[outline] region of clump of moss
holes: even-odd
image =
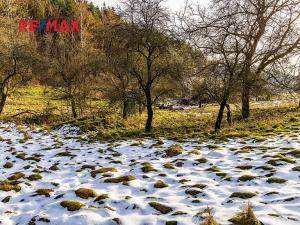
[[[215,172],[221,172],[221,171],[217,166],[213,166],[207,169],[206,170],[206,171]]]
[[[253,197],[257,195],[256,194],[251,192],[235,192],[231,194],[230,198],[235,198],[248,199]]]
[[[62,201],[60,204],[62,207],[67,208],[68,211],[76,211],[82,208],[84,205],[83,203],[78,201],[72,200],[64,200],[66,201]]]
[[[67,151],[65,151],[63,152],[58,153],[54,156],[61,157],[71,157],[76,156]]]
[[[25,160],[26,156],[26,154],[22,152],[23,153],[19,153],[16,155],[17,156],[15,157],[20,159]]]
[[[208,160],[205,158],[201,158],[194,160],[197,161],[199,163],[206,163]]]
[[[165,151],[166,155],[166,156],[171,157],[178,156],[176,155],[182,154],[183,150],[182,146],[178,144],[174,144],[172,145]]]
[[[292,170],[295,171],[300,172],[300,166],[295,166],[297,167],[293,167]]]
[[[235,167],[242,170],[249,170],[253,168],[253,166],[249,165],[240,165],[238,166]]]
[[[192,188],[196,188],[203,189],[207,187],[207,185],[203,184],[196,184],[191,186]]]
[[[281,184],[287,182],[287,180],[282,178],[270,177],[272,178],[267,179],[267,183],[271,183],[269,184],[273,183],[277,183]]]
[[[75,191],[76,196],[77,196],[84,199],[93,198],[94,198],[98,195],[97,194],[93,189],[84,188],[80,188]]]
[[[49,166],[49,170],[55,171],[59,170],[59,167],[58,166],[54,164],[54,166],[53,164],[50,168]]]
[[[10,162],[6,162],[3,166],[3,168],[7,168],[6,169],[12,168],[14,164]]]
[[[110,172],[115,172],[119,171],[115,168],[102,168],[98,169],[91,171],[91,175],[94,179],[98,173],[99,174]]]
[[[269,160],[265,163],[272,165],[272,166],[276,166],[283,165],[282,162],[281,164],[279,159],[272,159],[270,160]]]
[[[238,181],[243,181],[241,182],[250,181],[256,178],[255,176],[251,175],[244,175],[240,177],[239,177]]]
[[[196,196],[201,193],[203,193],[201,191],[194,189],[188,189],[184,192],[188,195],[190,195],[195,197]]]
[[[256,169],[260,169],[268,171],[271,171],[275,169],[274,167],[266,165],[262,166],[261,166],[254,168]]]
[[[95,166],[91,165],[83,165],[81,168],[81,170],[89,169],[94,170],[95,170]]]
[[[223,178],[224,178],[229,174],[222,172],[218,172],[220,173],[216,173],[216,176]],[[229,176],[228,178],[230,178]]]
[[[25,174],[21,172],[17,172],[12,175],[13,176],[8,177],[8,180],[12,181],[13,180],[18,180],[26,176],[25,175]]]
[[[114,178],[109,178],[103,181],[106,183],[115,183],[128,182],[136,179],[135,177],[130,175],[125,175],[127,176],[122,176]]]
[[[200,225],[219,225],[219,223],[217,223],[217,222],[214,218],[212,211],[213,210],[208,207],[205,211],[206,211],[208,215],[207,215],[205,219]]]
[[[145,162],[147,163],[143,163],[143,167],[141,169],[144,173],[153,172],[151,171],[156,171],[156,170],[152,165],[151,163]]]
[[[102,194],[100,195],[93,201],[98,202],[99,202],[108,198],[109,198],[109,195],[107,194]]]
[[[50,197],[50,193],[54,192],[53,189],[39,189],[37,190],[36,191],[36,195],[42,195],[46,197]]]
[[[279,153],[277,154],[272,158],[277,159],[280,161],[283,161],[289,163],[293,163],[297,162],[293,159],[285,156]]]
[[[156,202],[150,202],[149,205],[156,210],[163,214],[167,214],[173,211],[174,210],[170,207]]]
[[[40,158],[36,156],[30,156],[28,157],[27,157],[23,160],[31,161],[29,160],[39,162],[40,160]]]
[[[297,149],[293,150],[287,153],[289,155],[291,155],[296,158],[300,158],[300,149]]]
[[[195,149],[191,151],[188,153],[195,155],[200,155],[202,153],[198,150]]]
[[[220,147],[218,145],[212,144],[208,144],[206,147],[210,149],[217,149]]]
[[[3,191],[7,191],[5,192],[12,191],[12,190],[18,192],[22,189],[21,188],[16,182],[4,181],[0,181],[0,190]]]
[[[42,176],[39,174],[34,174],[30,175],[27,179],[31,181],[34,181],[42,179]]]
[[[174,165],[171,163],[167,163],[163,165],[164,168],[169,169],[175,169]]]
[[[169,186],[164,182],[160,180],[156,181],[156,183],[154,185],[155,188],[165,188]]]
[[[176,221],[166,221],[166,225],[177,225],[179,223]]]
[[[229,220],[229,221],[233,223],[233,225],[261,225],[261,223],[256,217],[254,214],[252,207],[249,203],[245,210],[236,215],[235,217]]]

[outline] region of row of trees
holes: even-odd
[[[241,117],[246,120],[250,114],[250,100],[253,95],[274,86],[294,91],[298,90],[296,57],[299,56],[300,44],[300,1],[293,0],[213,0],[210,7],[205,8],[187,3],[185,8],[174,17],[165,6],[163,0],[125,0],[117,11],[109,8],[100,9],[85,1],[67,0],[51,0],[33,1],[7,0],[2,2],[0,14],[2,33],[0,55],[0,109],[2,113],[8,91],[16,84],[27,82],[33,77],[43,84],[52,87],[70,106],[72,115],[75,119],[85,111],[87,99],[99,97],[121,104],[123,117],[127,118],[130,113],[146,109],[148,115],[145,127],[146,132],[151,132],[154,113],[153,107],[164,96],[173,97],[179,95],[218,103],[220,107],[215,126],[216,131],[220,129],[224,112],[227,108],[227,121],[231,125],[230,103],[241,101],[242,109]],[[80,19],[81,33],[19,33],[15,31],[17,19],[49,19],[47,20]]]

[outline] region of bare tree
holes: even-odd
[[[295,0],[213,0],[211,7],[205,10],[198,7],[187,6],[180,18],[184,29],[188,34],[193,36],[196,41],[197,46],[207,50],[211,57],[221,59],[226,64],[231,61],[231,66],[226,68],[229,73],[233,71],[242,82],[241,94],[242,96],[242,117],[246,119],[250,113],[250,98],[252,89],[257,81],[259,81],[262,74],[278,61],[282,59],[291,57],[295,54],[299,53],[300,35],[299,27],[300,21],[300,2]],[[219,44],[216,49],[215,39],[224,40],[223,46]],[[238,57],[233,62],[230,58],[229,55]],[[224,49],[229,50],[224,55]]]
[[[8,0],[1,2],[0,21],[1,26],[0,29],[1,34],[0,39],[0,108],[0,113],[2,113],[8,96],[9,92],[13,90],[16,86],[24,84],[28,81],[35,70],[39,65],[40,61],[36,54],[34,47],[31,42],[29,35],[27,34],[18,33],[16,29],[17,18],[25,12],[16,12],[16,5],[22,5],[22,2]]]
[[[120,12],[121,17],[125,22],[127,26],[122,26],[125,30],[124,42],[129,54],[128,55],[128,60],[130,66],[128,72],[132,76],[137,80],[139,87],[143,93],[145,101],[143,101],[147,109],[148,118],[145,127],[145,132],[150,132],[152,129],[152,123],[154,114],[153,107],[154,103],[169,90],[165,89],[158,90],[158,86],[166,77],[178,74],[178,72],[175,60],[176,51],[174,51],[174,42],[168,36],[168,24],[170,20],[168,11],[163,6],[163,0],[124,0]]]

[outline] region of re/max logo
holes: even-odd
[[[40,22],[40,24],[38,20],[30,20],[29,22],[25,20],[20,20],[18,23],[18,28],[19,32],[28,32],[28,31],[32,32],[36,32],[36,31],[40,33],[45,30],[47,32],[52,32],[50,31],[57,32],[64,32],[62,31],[69,32],[80,32],[79,25],[79,21],[75,20],[70,21],[70,25],[66,20],[62,20],[59,24],[57,20],[48,21],[44,19]]]

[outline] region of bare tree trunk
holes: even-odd
[[[147,89],[145,93],[146,94],[147,108],[147,120],[145,128],[145,132],[148,133],[152,131],[152,125],[154,113],[153,111],[152,104],[151,91]]]
[[[122,114],[123,119],[127,119],[129,115],[129,104],[128,100],[124,100],[123,103],[123,116]]]
[[[7,94],[5,92],[5,88],[2,86],[0,89],[0,114],[2,113],[6,102],[7,96]]]
[[[143,104],[139,103],[138,106],[139,114],[140,116],[143,112]]]
[[[250,85],[249,87],[248,83],[244,83],[243,85],[242,96],[242,118],[245,119],[249,118],[250,114]]]
[[[229,98],[226,98],[221,102],[219,111],[217,119],[215,125],[215,132],[218,132],[221,128],[222,121],[223,117],[224,110],[227,104],[227,99]]]
[[[202,108],[202,101],[199,101],[198,103],[198,107],[201,108]]]
[[[231,109],[229,104],[226,104],[227,112],[227,121],[230,127],[232,124],[232,114]]]
[[[78,117],[76,109],[76,104],[74,96],[72,96],[71,99],[71,105],[73,118],[77,119],[76,118]]]

